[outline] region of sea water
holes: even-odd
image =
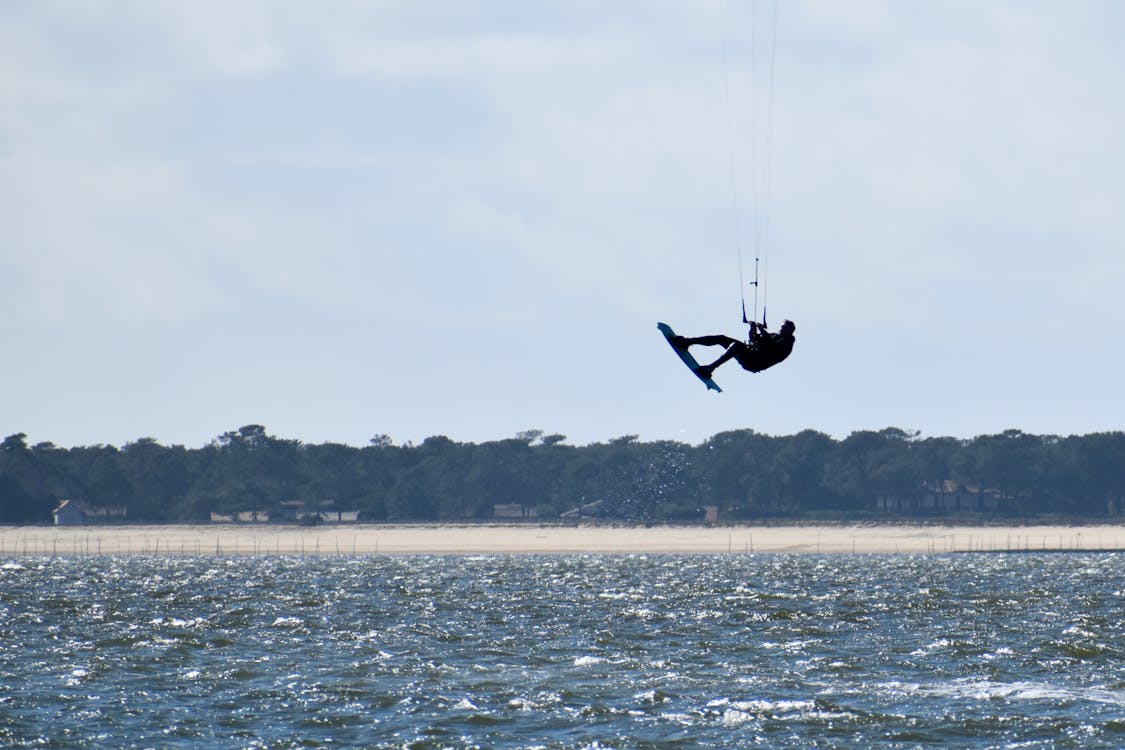
[[[702,748],[795,747],[907,748],[940,745],[967,747],[1125,747],[1125,556],[1115,554],[978,554],[935,555],[487,556],[134,557],[0,558],[0,747]]]

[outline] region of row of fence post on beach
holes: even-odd
[[[25,556],[165,555],[170,556],[335,555],[381,555],[378,535],[367,535],[361,540],[358,534],[278,534],[269,536],[203,532],[193,537],[127,534],[121,535],[94,533],[49,534],[37,533],[0,535],[0,557]],[[916,535],[879,539],[879,552],[944,554],[949,553],[1124,552],[1118,536],[1095,535],[1078,532],[1056,534],[1018,534],[992,535],[953,533],[929,536],[920,542]],[[752,530],[741,534],[732,531],[727,536],[725,550],[720,543],[699,552],[739,554],[772,553],[859,553],[871,551],[870,538],[856,533],[842,541],[839,534],[829,543],[824,542],[820,530],[807,542],[779,547],[768,542],[756,546]],[[485,548],[473,552],[489,552]]]
[[[927,538],[924,550],[915,549],[916,544],[900,544],[900,539],[894,539],[894,553],[963,553],[978,552],[983,553],[1020,552],[1024,553],[1043,552],[1120,552],[1125,551],[1116,535],[1111,543],[1106,543],[1101,535],[1096,536],[1096,542],[1092,543],[1082,533],[1061,534],[1049,542],[1049,535],[1006,535],[1002,540],[996,536],[951,534]],[[785,551],[826,553],[843,551],[837,548],[822,546],[819,532],[811,549],[791,549]],[[742,550],[735,549],[732,536],[728,537],[728,552],[755,553],[752,536],[747,534]],[[851,535],[851,553],[858,553],[862,549],[857,543],[857,536]],[[775,550],[758,550],[762,552],[772,552]]]
[[[134,535],[127,535],[123,537],[87,535],[83,537],[72,535],[69,539],[54,536],[49,539],[38,536],[17,537],[8,547],[0,535],[0,556],[100,556],[107,555],[224,556],[281,555],[344,555],[379,554],[377,539],[372,550],[359,550],[357,537],[352,537],[350,548],[336,536],[332,545],[322,545],[320,536],[310,539],[300,535],[287,540],[279,536],[269,539],[240,539],[236,537],[226,538],[217,535],[211,538],[198,537],[190,541],[180,538],[174,540],[142,536],[138,543]]]

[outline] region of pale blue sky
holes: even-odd
[[[794,1],[781,4],[774,97],[768,291],[770,322],[797,321],[797,346],[789,362],[756,376],[729,365],[715,374],[725,393],[711,394],[681,365],[654,327],[662,319],[684,334],[742,333],[718,2],[266,2],[70,2],[5,0],[0,6],[0,373],[0,431],[68,445],[128,442],[144,436],[195,447],[249,422],[288,438],[361,444],[383,432],[400,442],[438,435],[476,443],[539,428],[581,445],[629,434],[696,443],[729,428],[785,435],[810,427],[837,436],[890,426],[964,438],[1011,428],[1057,435],[1122,429],[1125,260],[1125,56],[1120,43],[1125,7],[1118,2]],[[724,0],[744,272],[753,275],[750,4]],[[759,25],[773,6],[758,2]]]

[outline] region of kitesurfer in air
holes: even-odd
[[[777,333],[768,332],[764,323],[750,322],[749,342],[743,342],[724,335],[714,335],[690,338],[681,336],[672,337],[671,343],[676,347],[686,350],[692,345],[715,346],[722,346],[727,349],[717,360],[708,365],[702,365],[695,369],[696,374],[702,378],[710,379],[714,370],[729,360],[734,359],[746,370],[757,373],[775,365],[786,359],[791,353],[795,340],[794,336],[795,324],[789,320],[785,320]]]

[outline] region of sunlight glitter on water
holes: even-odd
[[[1120,747],[1125,739],[1125,606],[1119,588],[1125,561],[1121,555],[1042,555],[1038,556],[941,555],[832,557],[768,555],[694,556],[529,556],[309,558],[42,558],[0,563],[0,638],[7,646],[0,655],[0,745],[18,748],[45,745],[287,747],[326,743],[372,747],[809,747],[912,747],[941,743],[967,747],[1016,747],[1028,743],[1067,747]]]

